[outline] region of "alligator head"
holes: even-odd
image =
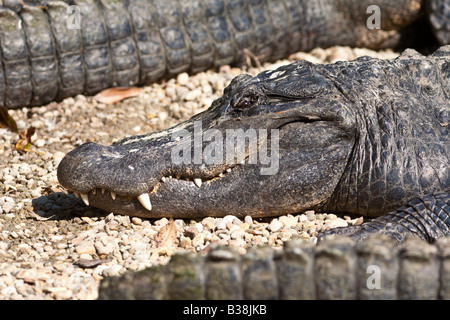
[[[167,216],[188,218],[198,216],[223,216],[227,214],[261,216],[287,214],[307,209],[323,207],[333,192],[342,174],[354,144],[355,134],[355,117],[353,109],[343,104],[342,94],[337,87],[316,70],[316,66],[307,62],[299,62],[271,71],[266,71],[255,77],[244,75],[236,77],[209,109],[180,124],[163,131],[126,138],[109,146],[92,143],[86,143],[67,154],[60,164],[58,170],[58,179],[63,186],[81,196],[85,203],[116,213],[145,217],[156,217]]]

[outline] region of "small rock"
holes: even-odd
[[[216,227],[215,223],[214,222],[214,218],[208,217],[204,219],[203,218],[202,224],[207,230],[211,230],[211,231],[215,229]]]
[[[202,224],[200,223],[196,223],[195,226],[196,230],[197,229],[199,233],[203,232],[204,228]]]
[[[195,247],[200,246],[204,244],[205,236],[203,233],[199,233],[198,235],[194,237],[192,241],[192,245]]]
[[[241,229],[238,226],[238,229],[233,231],[232,233],[231,231],[231,239],[234,239],[243,238],[245,234],[245,231]]]
[[[309,219],[307,218],[306,214],[302,214],[298,216],[298,219],[299,223],[303,223]]]
[[[180,73],[177,77],[177,80],[178,84],[183,85],[181,86],[186,86],[189,82],[189,76],[186,72],[182,72],[184,73]]]
[[[131,223],[130,218],[129,216],[119,216],[119,221],[123,226],[128,227],[130,224]]]
[[[327,222],[325,226],[326,230],[332,229],[333,228],[342,227],[346,227],[348,226],[348,222],[341,218],[335,218],[337,219],[330,220]]]
[[[280,215],[279,220],[285,227],[290,228],[294,227],[297,223],[297,218],[291,215],[286,215],[288,216],[281,216]]]
[[[199,233],[198,229],[195,227],[191,227],[187,228],[184,232],[184,236],[190,238],[190,239],[194,239]]]
[[[185,248],[189,248],[187,247],[191,246],[191,242],[192,244],[191,238],[183,236],[181,236],[179,245],[181,246],[179,247]]]
[[[142,224],[142,220],[140,218],[136,217],[132,217],[131,219],[131,223],[135,225],[140,225]]]
[[[216,229],[219,230],[224,230],[228,227],[227,226],[224,220],[222,218],[221,221],[217,224]]]
[[[78,244],[75,249],[76,252],[81,255],[82,254],[94,254],[96,251],[94,244],[94,241],[91,239],[86,239]]]
[[[109,230],[115,231],[119,230],[119,222],[116,221],[116,220],[112,220],[106,224],[106,229]]]
[[[242,230],[245,231],[249,229],[250,228],[250,224],[249,224],[245,222],[243,223],[238,227]]]
[[[274,219],[270,222],[269,227],[270,231],[274,232],[279,231],[282,227],[283,229],[283,223],[281,223],[278,219]]]
[[[73,295],[73,291],[62,287],[52,287],[54,288],[49,288],[47,289],[51,294],[52,297],[57,300],[65,300],[70,299]]]
[[[239,220],[234,216],[232,215],[227,215],[222,218],[222,219],[225,224],[231,223],[232,224],[234,223],[235,219]]]
[[[98,240],[95,244],[96,251],[99,256],[105,256],[113,252],[114,251],[114,247],[113,243],[109,242],[108,241],[105,245],[99,241]]]
[[[197,99],[201,94],[201,90],[199,89],[195,89],[190,91],[185,95],[184,99],[187,101],[193,101]]]
[[[315,212],[316,211],[311,210],[307,211],[304,213],[309,221],[311,221],[315,220]]]
[[[34,143],[35,146],[38,147],[44,147],[46,143],[47,142],[43,139],[37,139]]]
[[[14,202],[6,202],[2,207],[4,213],[8,213],[14,208],[15,204]]]

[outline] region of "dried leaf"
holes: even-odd
[[[14,119],[9,115],[8,110],[6,107],[2,106],[0,106],[0,128],[5,127],[10,129],[11,131],[16,132],[18,131],[17,125]]]
[[[82,220],[86,223],[90,225],[93,225],[95,223],[91,218],[87,217],[81,217],[81,221]]]
[[[16,149],[23,151],[29,151],[29,148],[31,144],[31,138],[34,134],[35,133],[35,129],[34,127],[30,127],[23,132],[19,132],[20,139],[19,140],[16,144]]]
[[[363,218],[362,216],[356,219],[354,219],[354,221],[353,225],[361,225],[363,222]]]
[[[107,104],[111,104],[117,102],[118,102],[127,98],[137,96],[141,91],[141,89],[136,87],[116,87],[112,88],[109,88],[102,91],[93,97],[96,101]]]
[[[105,259],[80,259],[76,260],[73,264],[81,268],[94,268],[98,266],[99,265],[112,261],[112,259],[111,258],[107,258]]]
[[[46,221],[55,217],[55,215],[54,215],[47,217],[43,217],[39,215],[34,212],[32,212],[34,216],[37,219],[35,220],[42,221]]]
[[[177,232],[175,224],[173,219],[171,218],[167,224],[163,227],[160,230],[152,240],[151,243],[152,248],[167,247],[175,247],[177,244]]]

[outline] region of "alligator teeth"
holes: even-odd
[[[198,187],[201,187],[202,183],[202,179],[200,178],[194,178],[193,180],[195,185]]]
[[[111,192],[111,196],[114,201],[116,199],[116,195],[112,190]]]
[[[88,194],[80,193],[81,198],[86,205],[89,206],[89,203]]]
[[[104,188],[101,188],[101,193],[104,194],[105,190]]]
[[[166,178],[164,177],[162,177],[161,180],[163,182],[165,182]]]
[[[92,195],[93,193],[95,195],[97,191],[95,190],[97,189],[93,189],[92,191]]]
[[[139,202],[141,203],[143,207],[150,211],[151,211],[152,207],[148,193],[144,193],[139,196],[138,197]]]
[[[232,172],[231,171],[231,168],[227,168],[226,171],[228,173]]]
[[[81,196],[76,192],[74,192],[75,197],[78,198]]]

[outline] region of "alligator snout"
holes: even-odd
[[[61,184],[69,190],[73,190],[82,195],[90,192],[94,192],[98,189],[104,192],[107,190],[112,192],[114,199],[114,193],[120,193],[124,195],[132,195],[143,191],[147,188],[148,178],[144,178],[146,169],[145,165],[149,165],[144,160],[141,154],[137,153],[140,149],[120,148],[115,148],[111,146],[103,146],[92,142],[88,142],[68,153],[61,162],[58,169],[58,178]],[[138,167],[141,173],[136,174]]]

